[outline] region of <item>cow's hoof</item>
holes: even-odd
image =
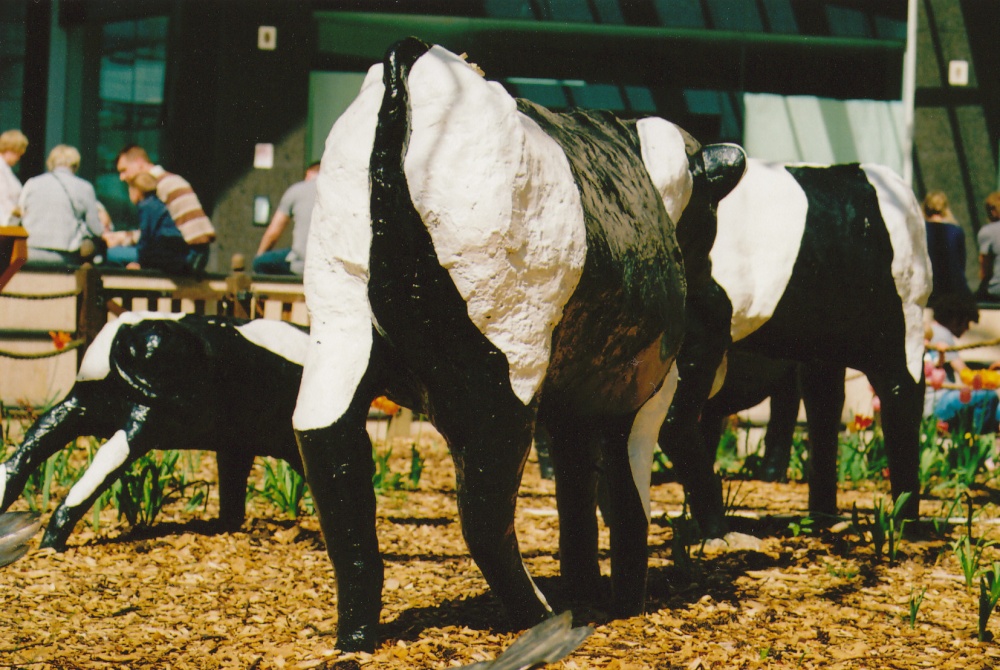
[[[377,643],[377,626],[361,626],[348,631],[338,627],[337,648],[345,652],[359,652],[374,653]]]

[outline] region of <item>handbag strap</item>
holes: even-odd
[[[64,182],[54,171],[52,175],[62,188],[68,199],[77,224],[83,233],[84,238],[94,237],[94,235],[86,223],[86,213],[82,214],[76,209],[76,204]]]

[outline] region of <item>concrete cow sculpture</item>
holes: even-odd
[[[90,435],[107,439],[82,477],[74,485],[51,517],[40,545],[62,549],[77,522],[101,494],[138,458],[154,449],[197,449],[217,452],[220,501],[220,523],[224,529],[238,529],[245,518],[246,483],[255,455],[279,457],[301,472],[301,463],[291,424],[308,336],[292,324],[268,320],[241,321],[226,318],[151,312],[127,312],[101,330],[85,354],[74,386],[68,396],[38,419],[27,432],[21,445],[0,468],[0,511],[6,510],[19,497],[31,472],[77,436]]]
[[[689,302],[689,321],[716,323],[730,305],[733,349],[802,362],[802,389],[810,426],[810,512],[836,514],[837,441],[844,398],[844,366],[864,371],[882,402],[882,416],[893,497],[910,491],[907,513],[915,517],[918,503],[918,439],[922,400],[923,311],[932,281],[923,222],[913,191],[889,169],[878,165],[784,166],[750,160],[745,178],[718,206],[718,234],[711,255],[713,279],[724,289],[725,301],[711,300],[707,307]],[[723,351],[716,340],[691,368],[685,368],[681,351],[679,397],[685,392],[686,374],[696,388],[697,397],[678,413],[673,406],[661,433],[661,443],[670,444],[680,434],[691,435],[697,416],[714,414],[707,394]],[[715,446],[712,442],[705,451],[709,457],[684,463],[678,473],[689,494],[692,511],[705,534],[716,537],[726,531],[720,484],[710,468]],[[732,400],[723,388],[718,407]]]
[[[561,463],[578,463],[557,469],[559,510],[592,507],[596,453],[587,452],[578,436],[600,436],[616,519],[611,532],[613,606],[619,615],[641,612],[645,593],[648,484],[653,444],[674,387],[671,366],[682,336],[685,278],[673,224],[702,179],[709,192],[737,179],[743,167],[706,176],[704,155],[687,156],[684,134],[659,118],[627,124],[604,112],[557,114],[511,96],[450,52],[412,39],[398,43],[371,69],[356,100],[335,125],[326,143],[305,277],[312,337],[293,423],[337,580],[340,648],[373,650],[380,610],[383,569],[376,536],[371,453],[363,422],[371,400],[381,393],[426,412],[449,443],[456,469],[458,507],[469,551],[515,625],[530,626],[551,613],[522,564],[513,525],[516,496],[536,417],[547,424]],[[578,535],[565,528],[560,543],[564,566],[586,579],[591,573],[590,525]]]

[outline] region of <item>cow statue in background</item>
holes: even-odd
[[[64,550],[71,531],[97,498],[138,459],[153,449],[191,449],[217,452],[221,530],[238,530],[244,520],[247,481],[255,456],[270,456],[284,460],[301,473],[301,463],[291,424],[307,342],[307,333],[290,323],[268,320],[242,321],[228,318],[152,312],[126,312],[101,330],[84,355],[73,390],[30,427],[17,451],[0,466],[0,511],[5,511],[18,499],[29,477],[45,460],[81,435],[106,438],[93,461],[50,518],[40,546]]]
[[[581,436],[599,435],[615,521],[611,529],[613,612],[628,615],[643,610],[647,569],[648,487],[653,445],[677,379],[670,371],[684,331],[685,270],[673,225],[702,180],[706,192],[723,192],[742,176],[743,163],[731,167],[707,149],[689,157],[679,128],[657,118],[628,124],[600,111],[557,114],[511,96],[448,51],[411,39],[396,44],[368,74],[358,97],[333,127],[325,148],[305,276],[305,291],[311,317],[310,343],[293,423],[337,582],[340,648],[371,651],[376,643],[383,573],[376,534],[371,448],[364,421],[372,398],[383,394],[426,413],[447,441],[456,467],[457,502],[465,540],[478,566],[514,624],[528,627],[552,613],[523,565],[513,524],[516,497],[536,418],[546,423],[557,459],[566,466],[556,469],[559,511],[593,506],[597,454]],[[562,523],[562,565],[585,584],[596,565],[596,522],[579,531]]]
[[[746,177],[718,206],[718,232],[711,254],[711,275],[723,291],[723,299],[688,300],[689,333],[678,359],[680,383],[659,439],[664,446],[700,444],[706,457],[694,456],[675,465],[703,534],[718,537],[727,531],[720,482],[711,467],[718,439],[705,445],[697,425],[698,416],[718,416],[734,394],[723,389],[716,409],[706,401],[724,351],[723,339],[710,335],[731,308],[731,336],[734,351],[754,352],[772,358],[802,362],[802,391],[810,426],[809,501],[810,514],[836,514],[838,436],[843,405],[845,366],[864,372],[882,402],[882,420],[894,499],[909,491],[905,514],[916,517],[919,503],[918,460],[923,388],[923,309],[930,291],[931,277],[924,226],[918,203],[909,187],[889,169],[878,165],[786,166],[749,160]],[[685,355],[690,342],[695,354]]]

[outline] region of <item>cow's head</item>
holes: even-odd
[[[731,192],[746,172],[747,158],[743,149],[735,144],[722,143],[703,146],[689,155],[689,163],[693,181],[691,197],[677,224],[677,238],[684,258],[689,290],[697,290],[698,286],[711,281],[711,264],[709,256],[715,241],[717,229],[717,209],[719,202]]]
[[[145,405],[174,404],[189,405],[193,408],[201,406],[209,395],[215,368],[210,344],[179,320],[151,319],[123,325],[118,329],[110,349],[109,364],[113,375],[122,382],[126,394],[134,401]]]

